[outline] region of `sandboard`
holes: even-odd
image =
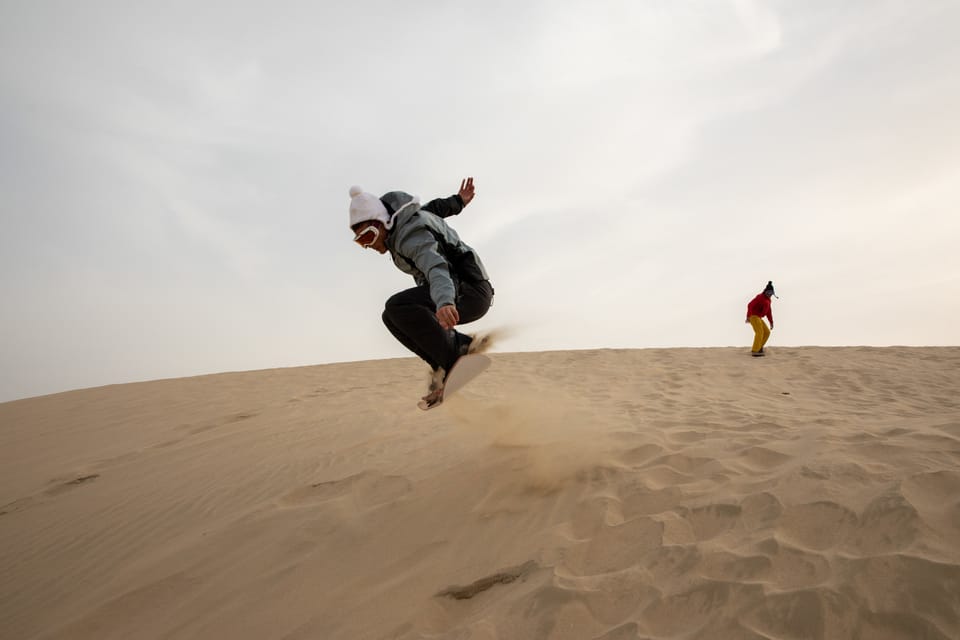
[[[437,402],[431,405],[422,400],[418,403],[418,407],[425,411],[440,405],[445,398],[458,391],[488,368],[492,362],[488,356],[480,354],[469,354],[461,357],[456,363],[448,376],[444,386],[443,397]]]

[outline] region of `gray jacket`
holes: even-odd
[[[446,224],[443,218],[459,213],[464,208],[459,196],[434,200],[422,206],[409,193],[394,191],[381,196],[381,200],[391,214],[391,224],[386,240],[386,245],[396,266],[402,271],[412,276],[418,286],[428,285],[432,299],[437,308],[448,305],[455,305],[461,282],[475,282],[489,279],[481,260],[473,249],[461,241],[456,231]]]

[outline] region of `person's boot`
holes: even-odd
[[[458,360],[463,356],[468,354],[473,340],[471,336],[455,331],[453,337],[455,354],[453,359],[445,369],[446,369],[443,380],[445,381],[446,377],[453,368]]]

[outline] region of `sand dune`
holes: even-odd
[[[415,405],[426,379],[420,364],[408,359],[228,374],[104,387],[0,404],[0,636],[18,640],[167,638],[293,639],[745,639],[858,638],[878,640],[960,637],[960,350],[945,348],[782,348],[753,360],[741,349],[610,350],[492,355],[492,369],[444,405],[424,414]]]

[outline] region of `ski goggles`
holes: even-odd
[[[366,248],[374,244],[380,236],[380,228],[371,224],[358,231],[354,238],[354,242],[358,243],[362,247]]]

